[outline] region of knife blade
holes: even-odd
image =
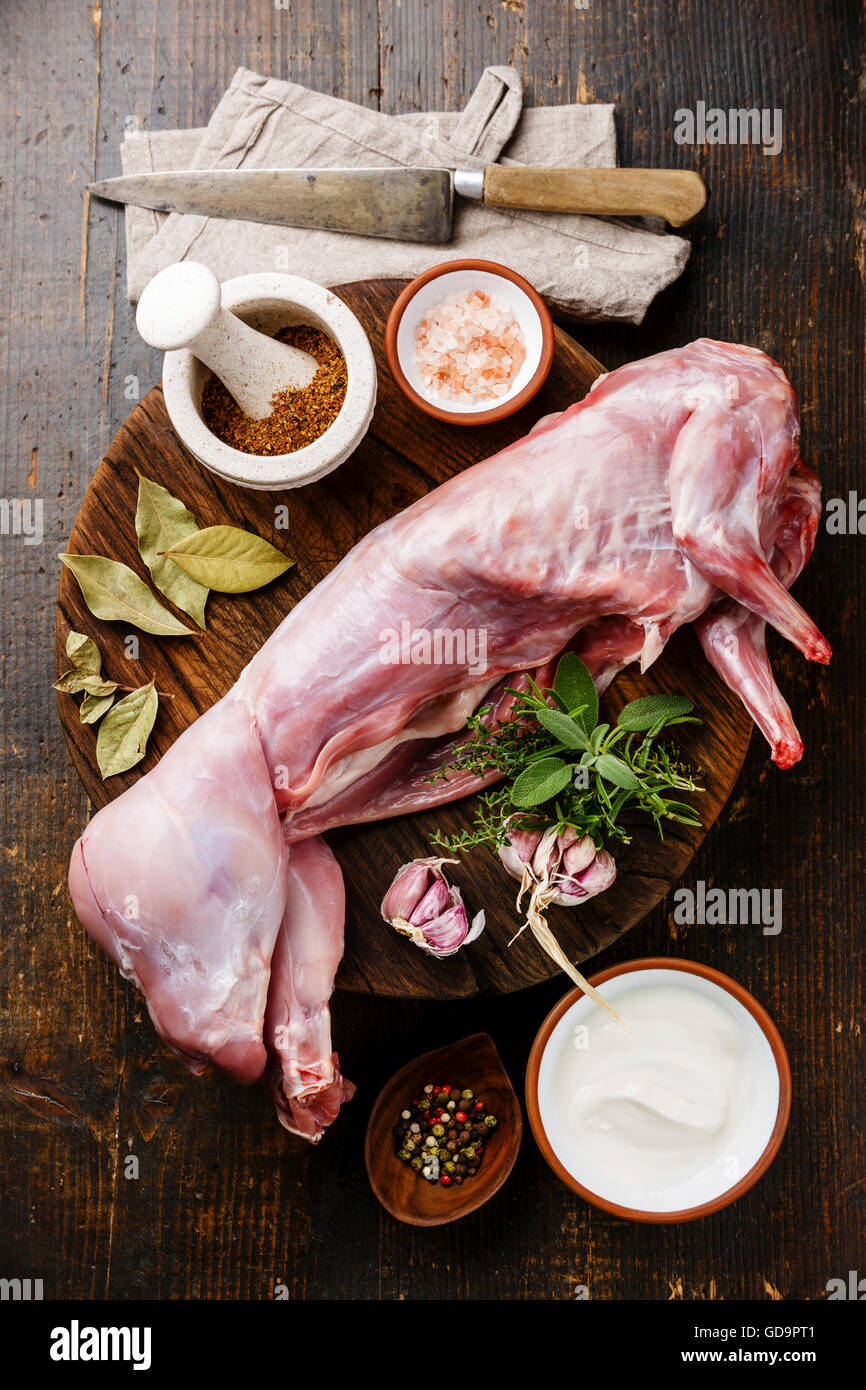
[[[677,227],[694,218],[706,202],[706,187],[695,171],[652,169],[591,169],[490,166],[480,170],[421,168],[189,170],[150,173],[106,179],[87,185],[95,197],[164,211],[319,229],[417,242],[442,243],[452,239],[455,193],[501,208],[611,216],[658,215]]]

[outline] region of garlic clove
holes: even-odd
[[[574,838],[565,846],[561,864],[562,872],[570,877],[575,877],[592,864],[596,857],[596,847],[592,836],[587,835],[580,838],[569,826],[564,834],[571,833]],[[564,835],[559,838],[562,846]]]
[[[381,910],[384,919],[421,949],[438,957],[452,955],[464,944],[477,938],[484,926],[484,912],[479,912],[469,926],[459,887],[449,885],[442,870],[441,865],[458,862],[452,859],[431,858],[413,861],[399,870],[382,904]]]
[[[497,854],[509,874],[519,881],[523,881],[526,868],[530,864],[541,839],[541,832],[537,830],[522,830],[513,822],[507,825],[508,842],[498,847]]]
[[[437,877],[410,914],[408,920],[414,925],[423,927],[437,918],[446,911],[451,901],[451,895],[447,882],[441,877]]]
[[[578,876],[578,882],[593,895],[604,891],[612,885],[616,877],[616,866],[614,858],[604,849],[598,851],[592,864]]]
[[[616,866],[613,858],[606,850],[599,850],[588,867],[574,875],[570,875],[559,884],[559,891],[553,901],[559,905],[572,906],[607,890],[616,879]]]
[[[541,839],[542,832],[538,830],[524,830],[517,828],[509,828],[509,841],[523,864],[530,863]]]
[[[465,909],[462,903],[454,903],[449,909],[434,920],[427,923],[423,929],[424,946],[433,954],[442,957],[453,954],[463,945],[468,935],[468,925]]]
[[[536,878],[542,883],[546,881],[558,867],[560,855],[557,843],[557,832],[555,827],[551,827],[543,833],[532,857],[531,868]]]
[[[429,865],[423,862],[404,865],[398,872],[381,905],[382,916],[388,921],[396,919],[407,920],[423,898],[427,890],[430,872]]]
[[[524,862],[513,842],[514,837],[511,836],[512,843],[500,845],[497,850],[498,857],[511,877],[519,880],[523,878]]]

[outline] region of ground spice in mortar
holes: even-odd
[[[309,385],[299,390],[289,389],[274,393],[272,414],[261,420],[252,419],[242,411],[221,381],[215,375],[206,383],[202,398],[202,413],[206,425],[222,442],[242,452],[259,455],[274,455],[294,452],[313,442],[333,423],[343,404],[347,387],[347,370],[343,355],[337,343],[318,328],[301,324],[287,327],[274,334],[278,340],[307,352],[320,364]]]

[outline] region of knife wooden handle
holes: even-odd
[[[698,172],[662,169],[505,167],[496,165],[485,168],[483,201],[494,206],[517,209],[613,216],[652,215],[663,217],[673,226],[680,226],[694,218],[706,204],[707,189]]]

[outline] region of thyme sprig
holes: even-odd
[[[676,725],[702,722],[692,714],[693,703],[681,695],[652,695],[627,703],[614,724],[598,721],[598,696],[588,668],[571,652],[558,661],[552,688],[542,689],[529,677],[527,691],[508,690],[515,700],[509,720],[489,724],[490,706],[483,707],[467,721],[468,738],[457,746],[449,763],[429,779],[434,782],[458,771],[484,776],[496,771],[504,782],[479,796],[473,826],[452,837],[435,831],[432,842],[452,854],[486,844],[495,850],[508,841],[509,818],[518,813],[521,829],[573,828],[580,836],[591,835],[599,849],[611,837],[627,843],[630,837],[620,818],[626,810],[648,813],[663,840],[665,820],[697,827],[701,823],[692,807],[669,793],[700,791],[687,764],[659,737]]]

